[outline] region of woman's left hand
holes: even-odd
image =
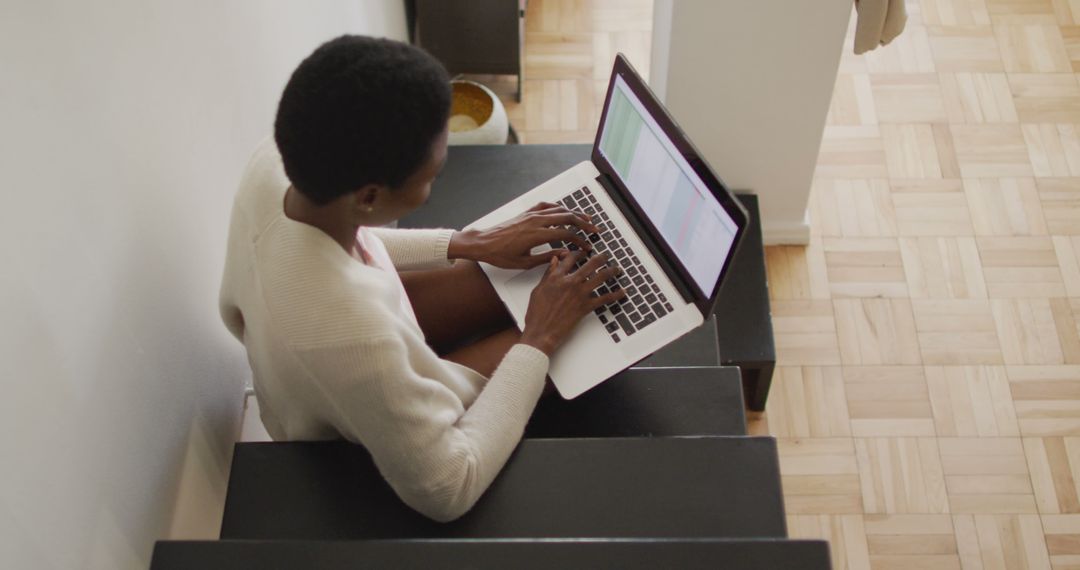
[[[591,250],[590,242],[576,233],[578,229],[588,233],[596,233],[599,229],[591,223],[591,217],[585,214],[571,211],[559,205],[541,202],[520,215],[494,227],[482,230],[468,230],[454,233],[448,249],[448,258],[461,258],[485,262],[498,267],[509,269],[528,269],[545,263],[552,258],[567,251],[563,248],[552,249],[535,255],[530,251],[535,247],[553,242],[569,242],[586,251]]]

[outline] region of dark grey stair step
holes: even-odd
[[[673,436],[714,435],[746,435],[746,424],[740,374],[737,367],[704,367],[700,368],[663,368],[627,370],[572,400],[564,400],[556,394],[541,399],[525,431],[525,438]]]
[[[831,567],[827,542],[815,540],[762,539],[740,540],[714,539],[684,540],[676,539],[566,540],[517,540],[281,541],[158,541],[154,550],[150,570],[352,570],[367,568],[504,570],[510,568],[524,570],[589,568],[593,569],[654,570],[658,568],[676,568],[687,570],[727,568],[743,570],[827,570]]]
[[[378,472],[368,453],[362,447],[342,442],[300,443],[240,443],[235,448],[221,532],[222,539],[498,538],[574,538],[650,537],[655,538],[786,537],[786,531],[775,440],[765,437],[682,437],[666,438],[524,439],[495,481],[471,511],[452,523],[442,524],[427,519],[401,502]]]

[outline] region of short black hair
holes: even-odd
[[[397,41],[345,34],[321,45],[296,68],[284,89],[275,120],[274,135],[288,177],[296,189],[318,204],[324,204],[368,184],[383,184],[397,189],[429,158],[435,138],[446,128],[450,110],[451,92],[447,72],[439,62],[421,49]]]

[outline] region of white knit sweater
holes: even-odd
[[[421,331],[401,310],[398,276],[357,261],[320,229],[286,218],[282,205],[289,183],[271,138],[258,148],[244,175],[233,208],[220,308],[226,326],[246,347],[264,425],[274,440],[318,440],[342,438],[365,445],[385,478],[405,503],[434,520],[447,521],[466,513],[494,479],[517,444],[543,388],[549,362],[545,354],[525,344],[513,346],[489,381],[471,369],[439,358],[426,343]],[[375,230],[399,270],[448,263],[446,253],[452,230],[382,230]]]

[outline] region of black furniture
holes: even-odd
[[[523,440],[493,483],[470,511],[452,523],[438,524],[404,505],[381,476],[364,448],[342,442],[312,443],[239,443],[235,449],[220,537],[224,539],[295,540],[410,538],[715,538],[786,537],[776,446],[772,437],[723,437],[556,439]]]
[[[518,75],[517,101],[521,101],[523,78],[522,60],[524,37],[525,2],[521,0],[407,0],[406,5],[410,36],[415,42],[441,62],[451,74],[491,74]]]
[[[611,437],[712,435],[746,435],[739,370],[733,367],[682,368],[676,375],[671,369],[634,369],[626,370],[575,399],[565,400],[555,394],[544,397],[538,404],[525,430],[524,438]]]
[[[741,368],[746,406],[756,412],[764,409],[775,363],[775,349],[768,296],[760,218],[756,196],[740,193],[739,198],[750,213],[751,225],[737,254],[713,315],[704,325],[638,364],[643,367],[732,365]],[[462,227],[490,212],[494,208],[527,191],[575,164],[590,159],[590,145],[508,145],[504,146],[451,146],[446,167],[434,183],[428,204],[401,220],[400,227]]]
[[[481,540],[363,541],[162,541],[155,545],[150,570],[354,570],[359,568],[450,569],[492,570],[591,569],[655,570],[661,567],[687,570],[728,568],[742,570],[829,570],[830,564],[827,543],[814,540],[741,540],[710,539],[706,540],[551,540],[519,541]]]

